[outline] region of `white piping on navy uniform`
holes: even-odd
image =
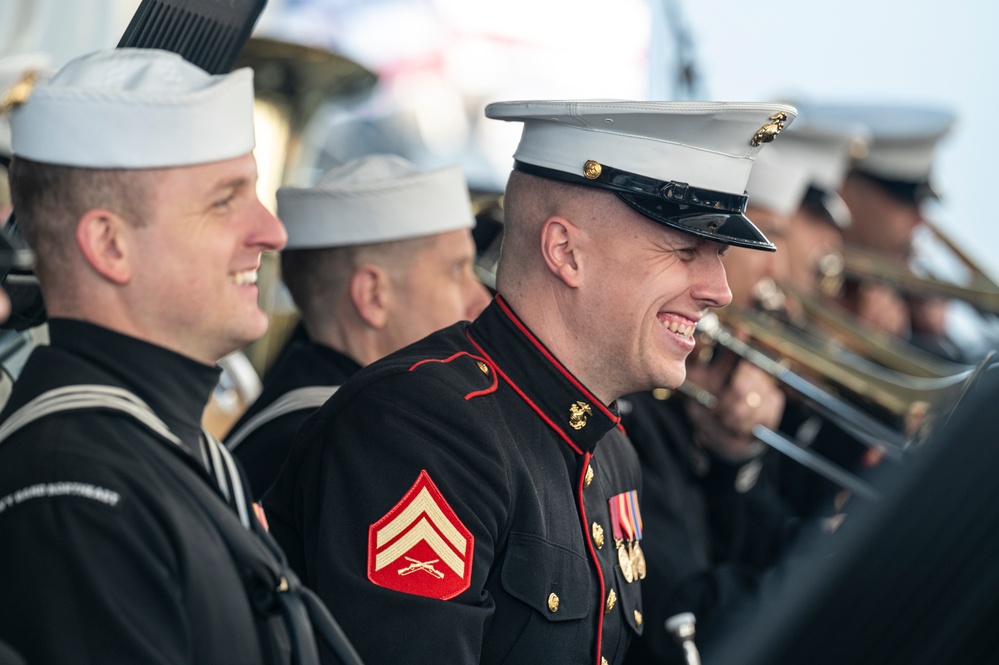
[[[231,452],[251,433],[265,424],[279,417],[299,410],[320,408],[336,391],[340,386],[311,386],[293,390],[288,392],[251,418],[231,436],[227,438],[226,446]]]
[[[131,392],[108,386],[89,385],[85,386],[68,386],[51,390],[36,397],[12,414],[0,427],[0,442],[32,421],[56,412],[85,408],[99,408],[104,407],[126,412],[139,420],[149,428],[175,445],[181,445],[180,439],[170,431],[167,425],[159,419],[148,405]]]
[[[224,462],[229,479],[229,486],[232,488],[236,506],[240,517],[240,520],[247,529],[251,529],[249,517],[246,507],[246,502],[241,480],[234,460],[228,450],[212,435],[206,430],[203,431],[213,450],[217,450]]]
[[[48,391],[36,397],[14,412],[0,427],[0,443],[31,422],[54,413],[72,410],[98,408],[108,408],[126,413],[172,444],[183,447],[181,441],[144,401],[129,391],[115,387],[92,384],[61,387]],[[230,485],[236,498],[236,507],[241,523],[249,530],[251,526],[245,504],[245,496],[235,464],[228,452],[215,438],[208,435],[208,446],[216,463],[214,466],[219,487],[228,502]],[[220,471],[223,463],[226,467],[226,473]]]
[[[210,469],[210,463],[209,456],[207,450],[207,444],[204,438],[199,437],[198,443],[199,445],[199,451],[201,458],[202,464],[206,469]]]
[[[219,446],[215,446],[211,440],[207,440],[207,446],[211,459],[211,471],[214,475],[218,486],[227,502],[231,502],[231,496],[223,467],[223,463],[219,450]],[[203,435],[205,434],[203,429]]]

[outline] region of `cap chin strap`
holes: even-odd
[[[514,170],[550,179],[628,194],[660,198],[664,203],[675,206],[677,215],[695,208],[710,212],[724,214],[741,214],[745,212],[749,196],[733,194],[691,186],[687,183],[675,181],[664,181],[600,164],[590,172],[595,174],[592,178],[514,160]]]

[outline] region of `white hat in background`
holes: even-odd
[[[137,169],[184,166],[231,159],[251,152],[254,146],[253,119],[253,71],[245,67],[225,75],[211,75],[172,52],[153,49],[123,48],[96,52],[71,60],[48,81],[37,84],[26,101],[16,106],[11,116],[13,155],[39,162],[75,167]]]
[[[467,183],[461,167],[457,165],[426,171],[396,155],[370,155],[355,159],[325,173],[312,188],[283,187],[277,191],[278,216],[286,226],[288,237],[287,249],[308,249],[377,243],[428,236],[459,229],[469,229],[475,226]]]
[[[957,116],[951,112],[936,108],[899,105],[816,104],[801,106],[803,116],[816,123],[857,123],[863,125],[869,133],[866,156],[856,161],[853,166],[855,170],[879,182],[900,198],[917,202],[936,195],[931,186],[931,174],[936,148],[940,141],[953,127]]]
[[[838,192],[853,159],[866,153],[868,132],[863,125],[829,123],[822,125],[810,121],[803,113],[791,128],[781,137],[781,141],[759,155],[753,168],[747,188],[750,205],[768,208],[782,215],[792,215],[801,205],[807,204],[841,229],[850,223],[849,213]]]
[[[488,104],[485,111],[488,118],[524,122],[523,134],[515,155],[514,169],[535,175],[609,190],[642,215],[675,229],[726,244],[773,251],[775,246],[743,215],[746,204],[745,190],[754,160],[762,145],[773,140],[797,115],[794,107],[783,104],[709,102],[645,102],[608,100],[604,101],[523,101]]]
[[[34,52],[0,57],[0,109],[3,109],[16,103],[16,99],[33,85],[33,81],[48,78],[51,74],[49,67],[51,60],[48,54],[40,52]],[[11,153],[9,114],[0,110],[0,156],[9,157]]]

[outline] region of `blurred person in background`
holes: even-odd
[[[278,191],[278,214],[288,229],[289,242],[281,254],[282,277],[301,315],[301,327],[265,378],[263,392],[235,425],[224,441],[247,471],[255,497],[261,496],[276,478],[300,424],[358,369],[435,331],[460,321],[476,319],[491,297],[472,272],[476,249],[470,231],[475,225],[466,183],[459,165],[426,171],[395,155],[372,155],[355,159],[329,171],[311,188],[283,188]]]

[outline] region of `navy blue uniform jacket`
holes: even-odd
[[[527,663],[596,665],[622,662],[631,637],[642,630],[640,581],[627,582],[618,563],[609,508],[610,498],[641,489],[637,456],[619,425],[619,418],[561,365],[499,296],[474,323],[457,323],[359,371],[303,425],[286,465],[264,500],[272,530],[306,584],[320,594],[368,665],[407,663]]]

